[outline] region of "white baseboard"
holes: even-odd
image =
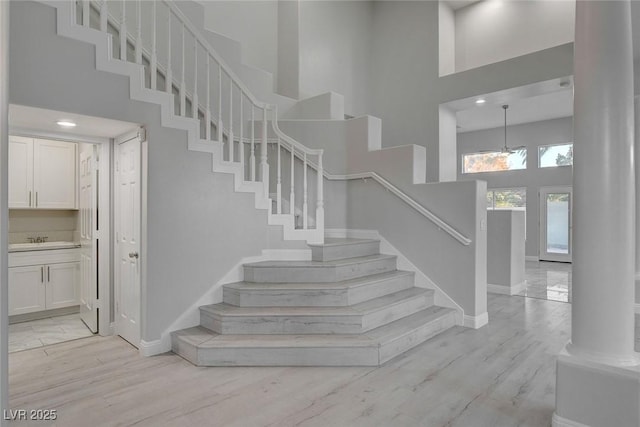
[[[636,303],[635,306],[635,314],[640,314],[640,303]]]
[[[344,238],[367,239],[381,239],[380,233],[376,230],[352,229],[325,229],[325,236],[332,238]]]
[[[159,340],[147,341],[141,340],[139,346],[139,352],[141,356],[147,357],[165,353],[171,350],[171,344],[170,339],[168,345],[164,340],[160,339]]]
[[[558,415],[554,412],[552,419],[552,427],[589,427],[587,425],[567,419]]]
[[[539,261],[539,257],[537,256],[525,256],[525,261],[532,261],[537,262]]]
[[[487,324],[489,320],[487,311],[479,316],[474,316],[464,315],[464,321],[463,326],[475,329],[478,329],[482,327]]]
[[[508,295],[512,296],[521,292],[526,288],[526,280],[517,284],[511,286],[492,284],[487,283],[487,291],[491,293],[499,294]]]

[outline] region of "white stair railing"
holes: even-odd
[[[323,150],[308,148],[279,130],[277,106],[260,102],[242,82],[177,6],[170,1],[121,0],[80,0],[76,2],[76,24],[89,27],[118,38],[118,42],[113,44],[113,57],[145,67],[145,87],[150,90],[161,90],[174,97],[174,115],[197,120],[200,125],[200,140],[223,145],[220,161],[240,167],[243,182],[261,182],[263,198],[269,199],[271,184],[277,188],[275,209],[271,208],[271,214],[293,216],[298,199],[303,213],[302,229],[309,229],[309,174],[315,174],[317,178],[315,185],[315,231],[324,230],[323,165]],[[283,180],[287,175],[290,179],[289,212],[282,212]],[[269,157],[269,143],[275,141],[276,151],[273,159]],[[287,164],[281,160],[285,152],[290,155]],[[290,170],[283,170],[286,164]]]

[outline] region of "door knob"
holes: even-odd
[[[130,252],[129,255],[130,258],[133,258],[138,259],[139,257],[139,256],[138,252]]]

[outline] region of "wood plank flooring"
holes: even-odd
[[[135,349],[117,337],[95,337],[10,354],[10,403],[12,409],[57,409],[57,422],[16,421],[10,424],[17,426],[37,425],[80,426],[323,426],[467,426],[472,427],[549,426],[554,407],[555,373],[555,356],[569,339],[570,305],[565,303],[499,295],[489,295],[490,324],[479,330],[455,327],[378,368],[197,368],[172,353],[149,358],[141,358]]]

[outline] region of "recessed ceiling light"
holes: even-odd
[[[486,101],[485,99],[479,98],[481,99],[478,99],[474,102],[478,105],[481,105],[485,103]]]
[[[61,120],[56,122],[59,126],[70,128],[78,126],[74,122],[66,120]]]

